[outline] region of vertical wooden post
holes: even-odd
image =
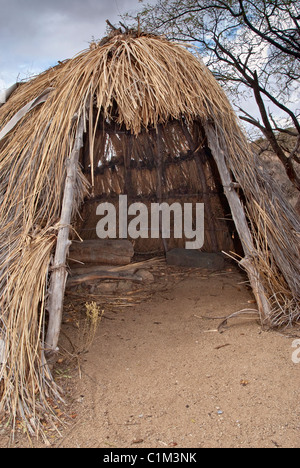
[[[163,163],[162,146],[162,142],[161,127],[159,124],[157,131],[157,199],[160,204],[162,201],[162,197],[163,189],[162,191],[163,175]],[[164,237],[163,239],[162,226],[162,213],[160,210],[159,217],[159,227],[165,253],[169,252],[168,251],[168,245],[167,241]]]
[[[203,196],[203,200],[205,205],[205,211],[206,209],[208,223],[210,230],[210,238],[212,246],[213,251],[216,252],[220,251],[216,231],[216,227],[214,219],[214,214],[212,210],[211,199],[210,200],[209,189],[204,171],[205,167],[205,164],[203,160],[203,154],[199,153],[195,155],[195,160],[202,189]]]
[[[131,163],[132,152],[133,148],[133,140],[134,136],[131,134],[125,134],[125,143],[124,162],[125,180],[124,193],[128,195],[129,199],[133,197],[134,197],[134,193],[132,185]]]
[[[64,191],[61,214],[59,225],[56,248],[53,267],[50,282],[48,306],[49,320],[46,337],[45,350],[48,357],[56,352],[61,325],[64,294],[67,277],[66,260],[69,248],[71,244],[69,237],[71,218],[74,205],[74,192],[77,174],[77,166],[80,150],[83,144],[84,122],[83,115],[79,120],[72,152],[67,162],[67,172]]]
[[[256,299],[262,323],[269,326],[271,313],[270,306],[266,296],[262,282],[260,280],[260,275],[253,261],[253,257],[255,254],[255,249],[252,236],[248,224],[244,209],[237,193],[234,188],[230,172],[226,164],[224,150],[220,147],[217,134],[214,128],[211,124],[205,124],[205,130],[208,141],[208,145],[211,151],[217,165],[225,194],[228,200],[234,222],[242,244],[245,255],[245,257],[240,263],[247,273],[251,284],[252,289]]]

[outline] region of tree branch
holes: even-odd
[[[277,41],[276,41],[267,35],[268,34],[263,33],[252,24],[247,15],[244,8],[243,0],[238,0],[240,5],[243,18],[244,21],[247,26],[256,34],[263,39],[271,44],[275,47],[279,49],[283,52],[288,55],[291,55],[299,59],[300,59],[300,52],[297,52],[289,48],[282,45]]]

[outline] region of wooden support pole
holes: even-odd
[[[163,166],[162,143],[162,134],[161,125],[159,125],[157,131],[157,199],[160,204],[162,202],[163,194],[162,186],[163,182]],[[163,238],[162,227],[162,213],[160,210],[159,217],[159,227],[165,253],[169,252],[168,251],[168,246],[167,239]]]
[[[245,269],[248,275],[252,289],[256,299],[262,323],[267,326],[270,325],[270,320],[271,312],[269,303],[266,296],[262,282],[260,280],[260,274],[255,265],[253,259],[255,256],[255,249],[252,236],[248,224],[244,209],[237,193],[234,188],[232,177],[226,163],[224,150],[220,146],[217,133],[212,124],[205,124],[205,130],[209,147],[217,165],[224,190],[226,196],[231,210],[232,216],[244,250],[245,258],[240,262],[241,266]]]
[[[202,189],[203,202],[205,206],[205,210],[207,214],[207,218],[209,225],[211,235],[210,239],[211,239],[212,248],[214,252],[218,252],[220,250],[216,233],[216,227],[214,219],[214,214],[212,208],[211,201],[209,193],[209,189],[206,178],[205,171],[205,163],[202,158],[203,158],[203,154],[200,153],[196,154],[195,160]]]
[[[131,163],[132,152],[133,148],[133,140],[134,136],[131,134],[126,134],[125,137],[125,142],[126,146],[124,156],[124,171],[125,175],[124,188],[124,193],[128,195],[129,198],[134,197],[134,191],[132,185]]]
[[[72,152],[67,162],[67,172],[64,191],[61,214],[57,239],[56,249],[50,282],[48,306],[49,318],[45,347],[46,354],[47,358],[56,352],[61,325],[64,295],[67,277],[66,260],[71,241],[69,239],[69,235],[72,212],[74,207],[74,195],[77,173],[77,167],[80,150],[83,144],[84,122],[83,116],[80,117],[78,125]]]

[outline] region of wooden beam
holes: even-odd
[[[70,287],[75,286],[97,280],[125,281],[129,281],[141,283],[144,282],[142,278],[135,274],[121,273],[113,272],[109,272],[101,270],[101,266],[97,271],[88,271],[85,273],[68,278],[67,285]]]
[[[232,216],[244,250],[245,258],[239,263],[246,271],[248,275],[254,295],[256,299],[261,318],[261,322],[265,325],[270,325],[271,309],[261,281],[261,276],[253,260],[256,252],[244,209],[240,199],[234,188],[232,177],[226,163],[225,156],[226,148],[221,148],[216,130],[212,124],[208,123],[204,126],[208,141],[208,145],[210,149],[218,168],[224,191],[231,209]]]
[[[37,106],[45,102],[48,98],[51,93],[51,92],[55,89],[50,87],[46,89],[40,94],[40,95],[28,103],[17,112],[7,123],[1,130],[0,133],[0,140],[2,140],[17,124],[26,114],[32,110]]]
[[[64,295],[67,277],[66,261],[67,255],[71,242],[69,239],[69,235],[72,212],[74,207],[74,194],[77,175],[77,166],[79,158],[80,150],[83,144],[84,122],[83,115],[79,120],[72,152],[67,162],[67,170],[61,214],[59,225],[54,262],[50,282],[48,306],[47,307],[49,314],[49,320],[45,345],[45,351],[48,358],[57,351],[57,346],[61,325]]]
[[[205,211],[207,215],[207,222],[208,220],[211,235],[210,240],[211,238],[212,248],[214,252],[218,252],[220,250],[216,233],[216,227],[214,218],[214,214],[212,209],[211,200],[209,193],[209,189],[206,178],[205,171],[205,163],[203,159],[203,154],[199,153],[195,155],[195,160],[202,189],[202,194],[205,207]]]
[[[82,242],[74,242],[69,251],[69,264],[76,263],[98,264],[99,265],[103,264],[108,265],[126,265],[130,263],[134,255],[134,249],[132,244],[129,240],[121,239],[98,239],[94,240],[86,240]]]
[[[132,184],[131,163],[133,147],[133,140],[134,136],[131,134],[126,134],[125,139],[125,143],[124,164],[124,169],[125,173],[124,182],[124,194],[126,194],[130,197],[134,197],[134,192]]]
[[[162,129],[160,124],[157,130],[157,160],[156,164],[157,174],[157,201],[162,204],[163,196],[163,165],[162,142]],[[159,217],[159,228],[162,241],[165,253],[167,253],[169,249],[168,248],[168,244],[167,239],[163,238],[162,227],[162,213],[160,210]]]

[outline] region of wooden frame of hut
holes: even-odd
[[[59,396],[46,360],[56,352],[60,330],[67,274],[67,254],[74,235],[74,224],[85,200],[115,191],[112,184],[124,180],[119,189],[133,196],[141,195],[138,188],[144,185],[146,170],[158,200],[162,200],[167,183],[173,189],[176,184],[168,182],[168,167],[177,168],[181,174],[195,177],[211,223],[211,251],[223,249],[217,237],[211,209],[214,183],[226,198],[243,250],[239,264],[247,273],[257,304],[262,324],[270,327],[290,325],[300,318],[300,300],[299,218],[255,159],[226,96],[212,75],[199,58],[181,46],[159,37],[132,31],[126,34],[116,31],[73,58],[65,61],[27,82],[12,88],[0,110],[0,411],[10,412],[14,420],[18,415],[25,419],[32,434],[40,427],[39,413],[44,413],[50,393]]]

